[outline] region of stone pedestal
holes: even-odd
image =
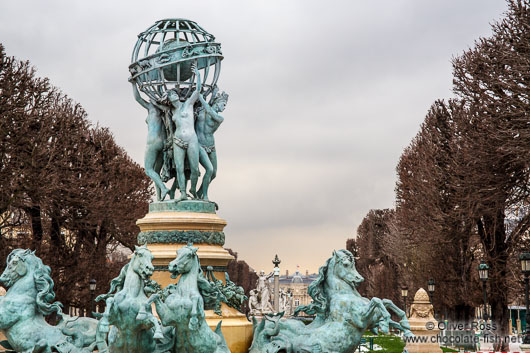
[[[412,304],[410,308],[410,312],[409,323],[413,334],[419,338],[416,343],[407,342],[405,349],[410,353],[443,353],[437,340],[437,336],[439,335],[438,323],[434,318],[434,312],[427,293],[422,287],[416,293]],[[427,338],[426,343],[421,343],[421,335]],[[427,329],[429,328],[434,328],[431,330]]]
[[[190,242],[199,249],[197,253],[204,272],[207,266],[212,266],[216,278],[225,282],[225,273],[228,264],[234,257],[223,248],[225,237],[223,230],[227,223],[215,213],[215,203],[193,200],[177,202],[172,201],[153,202],[149,207],[149,213],[143,218],[136,222],[141,231],[138,236],[138,242],[141,246],[145,243],[154,256],[153,264],[156,270],[151,278],[164,287],[176,281],[169,276],[168,264],[176,258],[176,251]],[[217,316],[212,310],[205,310],[206,321],[213,330],[221,319],[223,334],[232,353],[247,353],[252,340],[252,324],[246,319],[245,315],[223,303],[222,308],[222,317]]]

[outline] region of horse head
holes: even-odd
[[[295,317],[299,312],[304,312],[309,315],[322,315],[326,316],[328,311],[331,298],[331,291],[338,288],[355,293],[355,289],[364,279],[357,271],[355,267],[355,261],[353,255],[348,250],[334,251],[332,257],[327,260],[324,266],[320,267],[317,279],[310,284],[308,288],[308,293],[313,300],[309,305],[303,305],[296,308],[294,312]]]
[[[198,262],[198,258],[197,254],[198,248],[193,247],[193,246],[190,242],[189,244],[181,248],[177,251],[177,255],[176,259],[170,262],[169,266],[169,270],[171,274],[171,278],[176,278],[180,275],[190,272],[194,265]]]
[[[16,249],[10,253],[7,259],[7,265],[4,271],[0,277],[0,282],[7,290],[11,287],[20,279],[27,275],[29,269],[30,263],[26,261],[28,254],[35,254],[29,250]]]
[[[333,267],[333,275],[338,279],[344,282],[353,288],[357,287],[365,280],[357,271],[355,265],[355,261],[352,253],[347,250],[341,249],[343,250],[334,251],[332,260],[329,265]]]
[[[8,290],[11,288],[23,278],[28,278],[31,284],[27,287],[15,290],[30,296],[32,292],[35,296],[36,308],[39,313],[43,315],[48,315],[53,312],[62,313],[60,302],[53,302],[55,295],[53,288],[54,284],[51,275],[51,268],[43,264],[42,260],[35,255],[35,252],[28,249],[15,249],[9,255],[7,259],[7,266],[0,278],[0,283]]]
[[[152,265],[152,261],[154,257],[146,245],[144,245],[139,247],[135,245],[135,251],[132,257],[130,264],[132,270],[146,282],[152,275],[154,271],[154,266]]]

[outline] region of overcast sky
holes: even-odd
[[[219,215],[227,220],[226,246],[233,249],[256,270],[271,269],[274,255],[279,254],[282,269],[316,271],[335,249],[344,248],[346,239],[354,236],[358,225],[370,209],[394,207],[395,168],[401,153],[416,133],[430,105],[437,99],[451,97],[451,58],[473,45],[475,39],[490,34],[490,24],[501,17],[507,6],[503,0],[429,0],[337,1],[333,0],[149,1],[98,1],[72,0],[66,1],[18,0],[0,2],[0,39],[9,55],[29,60],[36,66],[39,75],[49,77],[51,82],[84,106],[94,124],[109,127],[118,141],[138,163],[142,164],[146,133],[145,110],[135,102],[127,79],[131,53],[138,34],[160,19],[178,17],[194,20],[222,43],[224,58],[218,86],[230,94],[224,122],[216,134],[219,163],[218,176],[210,188],[210,198],[220,205]]]

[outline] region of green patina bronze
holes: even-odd
[[[187,212],[206,213],[215,214],[216,212],[217,205],[213,202],[198,200],[186,200],[178,202],[173,200],[169,200],[171,201],[155,202],[150,203],[149,208],[149,212],[165,212],[170,211]]]
[[[214,274],[215,268],[211,266],[207,266],[206,271],[206,277],[210,284],[217,291],[212,295],[211,293],[209,297],[215,299],[215,305],[207,307],[206,302],[212,302],[203,296],[205,302],[205,308],[214,310],[217,315],[221,316],[221,301],[241,312],[243,303],[249,298],[245,296],[243,287],[237,285],[229,279],[229,275],[225,271],[225,283],[215,278]]]
[[[225,92],[217,95],[218,89],[215,85],[209,104],[202,95],[198,96],[202,105],[198,110],[195,127],[199,143],[201,147],[199,153],[200,163],[205,169],[205,174],[199,191],[199,197],[204,200],[208,200],[208,190],[210,182],[216,177],[217,171],[217,155],[215,143],[214,134],[224,120],[220,113],[223,112],[227,104],[228,96]]]
[[[216,290],[202,274],[199,259],[196,253],[198,249],[189,244],[177,251],[177,258],[169,264],[169,270],[172,278],[180,277],[177,284],[166,287],[163,293],[153,295],[149,300],[155,303],[157,312],[164,326],[173,327],[175,340],[171,352],[230,353],[221,330],[221,322],[217,325],[215,332],[210,329],[205,319],[203,296],[212,298]]]
[[[167,195],[174,199],[177,186],[180,192],[177,201],[188,200],[188,192],[187,182],[190,181],[189,193],[193,199],[208,200],[208,187],[217,174],[217,156],[215,142],[213,135],[224,119],[220,114],[226,106],[228,96],[225,92],[218,94],[217,83],[220,72],[222,56],[220,44],[215,42],[215,38],[194,22],[183,19],[167,19],[158,21],[144,32],[140,33],[132,54],[132,59],[129,69],[131,75],[129,79],[133,86],[133,92],[135,99],[148,113],[146,120],[148,129],[144,163],[146,173],[154,182],[158,201],[164,200]],[[197,191],[197,185],[200,173],[198,165],[203,165],[204,171],[202,182]],[[164,184],[172,178],[176,178],[171,189]]]
[[[225,266],[201,266],[201,270],[205,273],[207,272],[210,267],[214,272],[227,272],[227,267]],[[169,271],[168,266],[160,265],[154,265],[154,271]]]
[[[210,266],[202,267],[201,265],[201,277],[205,273],[205,278],[210,283],[210,287],[203,285],[200,292],[203,298],[204,306],[204,310],[213,310],[217,315],[222,316],[221,305],[223,302],[241,312],[243,303],[249,298],[245,296],[244,290],[241,286],[237,286],[234,282],[230,281],[229,276],[226,272],[228,267],[222,266]],[[225,272],[225,284],[221,281],[215,278],[214,272]],[[165,291],[159,290],[162,294],[162,298],[166,298],[170,292],[174,289],[174,285],[167,287]],[[169,271],[169,267],[161,265],[154,266],[154,271]]]
[[[299,306],[295,311],[295,315],[301,311],[317,317],[310,325],[304,325],[301,321],[293,319],[282,319],[283,313],[277,314],[267,314],[259,323],[253,317],[254,331],[253,342],[249,353],[303,352],[311,353],[331,352],[338,353],[348,353],[356,351],[363,335],[366,330],[370,330],[376,334],[380,331],[387,334],[390,327],[396,328],[404,332],[404,336],[412,336],[409,323],[404,312],[389,300],[376,298],[368,299],[361,296],[356,288],[365,279],[356,271],[353,254],[346,250],[338,250],[319,270],[319,277],[308,287],[308,293],[314,301],[306,306]],[[402,320],[398,323],[392,320],[388,310],[392,311]]]
[[[225,236],[224,232],[194,231],[148,231],[144,232],[140,232],[137,239],[139,244],[148,244],[157,243],[170,244],[192,242],[200,244],[224,245],[225,241]]]
[[[0,278],[0,282],[7,290],[7,295],[0,297],[0,329],[7,338],[8,342],[3,342],[3,346],[18,352],[27,353],[38,352],[87,353],[96,350],[103,351],[103,342],[101,333],[97,329],[97,320],[88,318],[73,318],[62,313],[61,304],[53,301],[55,296],[53,289],[54,284],[50,276],[51,271],[31,250],[16,249],[11,252],[7,259],[7,266]],[[55,312],[60,318],[60,323],[54,327],[45,321],[45,317]]]
[[[105,301],[106,307],[99,326],[104,333],[108,332],[108,347],[104,347],[108,353],[129,353],[162,352],[168,351],[166,345],[171,344],[172,338],[168,337],[164,338],[163,330],[159,322],[152,313],[148,296],[160,288],[157,283],[149,279],[154,269],[152,263],[153,256],[146,246],[137,247],[129,263],[123,267],[118,277],[111,281],[111,287],[108,293],[97,297],[95,301]],[[159,340],[158,344],[154,340]],[[167,335],[171,336],[170,331]]]

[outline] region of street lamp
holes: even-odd
[[[94,296],[96,288],[97,282],[95,279],[91,279],[89,283],[90,295],[90,311],[88,316],[91,317],[93,317],[93,312],[95,311],[94,304]]]
[[[405,284],[401,289],[401,294],[403,298],[404,302],[404,310],[407,317],[408,317],[407,312],[407,304],[408,288]]]
[[[483,319],[486,323],[488,319],[487,298],[486,283],[488,279],[488,273],[489,267],[484,260],[482,260],[478,267],[479,277],[483,284],[483,290],[484,306]]]
[[[519,258],[521,265],[521,269],[524,276],[525,286],[525,296],[526,316],[525,335],[523,339],[523,344],[530,344],[530,324],[529,301],[529,287],[530,265],[530,253],[524,252],[520,254]]]
[[[428,291],[430,298],[432,304],[433,301],[433,294],[435,290],[435,282],[433,278],[430,278],[428,281],[428,286],[427,284]]]

